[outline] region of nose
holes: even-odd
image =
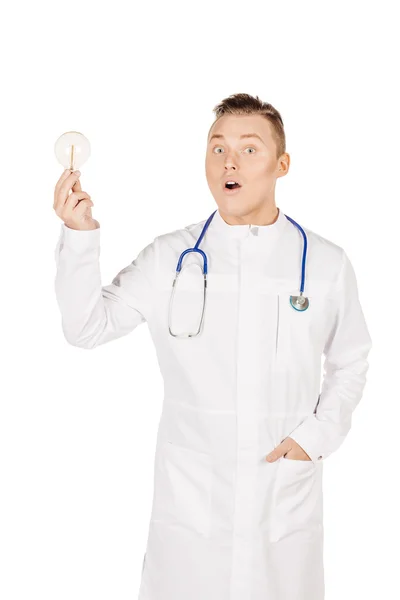
[[[225,161],[225,167],[227,170],[236,169],[236,167],[235,163],[232,159],[228,158]]]
[[[224,159],[225,169],[228,169],[226,170],[236,169],[236,158],[233,151],[228,150],[225,155],[225,161]]]

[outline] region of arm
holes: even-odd
[[[155,246],[153,242],[142,250],[134,261],[116,275],[111,284],[102,287],[99,261],[100,251],[100,228],[85,231],[72,229],[62,223],[60,236],[55,251],[57,271],[55,281],[55,289],[57,302],[61,312],[64,336],[71,345],[91,349],[127,334],[146,321],[153,308],[154,294],[150,280],[152,267],[155,263]]]
[[[366,376],[369,366],[367,359],[372,344],[358,296],[357,284],[354,270],[345,252],[343,250],[342,265],[336,288],[336,292],[338,302],[335,322],[329,335],[324,349],[325,359],[324,366],[325,374],[321,391],[315,412],[304,420],[289,436],[299,444],[314,462],[327,457],[341,445],[351,427],[352,413],[361,399],[366,381]]]

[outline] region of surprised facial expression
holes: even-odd
[[[286,174],[289,166],[289,155],[284,153],[281,157],[277,157],[277,147],[273,132],[272,126],[263,115],[224,115],[213,124],[208,135],[205,166],[208,186],[219,208],[227,213],[240,215],[258,207],[269,198],[274,200],[274,194],[276,179]]]

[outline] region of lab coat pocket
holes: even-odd
[[[211,455],[165,441],[159,450],[155,465],[154,495],[153,510],[151,520],[169,525],[187,528],[204,536],[209,535],[210,523],[212,476],[213,472]]]
[[[326,293],[316,293],[309,297],[309,307],[303,311],[295,310],[290,302],[290,295],[298,292],[286,291],[278,294],[277,307],[276,352],[277,368],[287,369],[288,365],[294,368],[297,364],[300,368],[307,367],[308,361],[313,361],[323,350],[332,314],[332,300]]]
[[[306,538],[320,532],[322,527],[322,503],[321,474],[320,465],[316,465],[312,460],[298,460],[281,457],[279,461],[275,484],[273,507],[271,518],[271,541],[276,542],[292,536],[299,536]]]

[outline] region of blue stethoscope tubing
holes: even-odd
[[[183,258],[187,253],[192,251],[200,253],[203,258],[203,274],[208,274],[208,264],[207,257],[204,251],[199,248],[199,246],[212,219],[217,211],[214,211],[207,220],[199,237],[194,247],[183,251],[178,260],[176,271],[180,273]],[[300,295],[304,293],[305,280],[306,260],[308,243],[306,234],[302,227],[293,219],[287,215],[284,216],[299,229],[303,237],[303,250],[302,257],[301,274]]]
[[[290,296],[290,304],[296,311],[303,312],[309,307],[309,299],[303,295],[305,283],[306,262],[308,242],[306,234],[302,227],[293,219],[287,215],[284,216],[295,226],[296,226],[303,236],[303,247],[301,267],[301,274],[300,291],[299,296]],[[207,256],[203,250],[199,248],[199,246],[206,232],[209,225],[217,210],[215,210],[209,217],[204,225],[201,233],[194,247],[184,250],[181,254],[178,261],[176,269],[176,276],[173,284],[173,288],[182,267],[182,261],[185,255],[190,252],[197,252],[203,257],[203,273],[205,280],[208,273],[208,263]]]
[[[307,237],[305,232],[301,226],[289,216],[285,215],[288,220],[298,228],[301,233],[303,237],[303,249],[302,258],[301,275],[300,294],[302,295],[304,291],[305,280],[306,260],[307,251],[308,245]]]

